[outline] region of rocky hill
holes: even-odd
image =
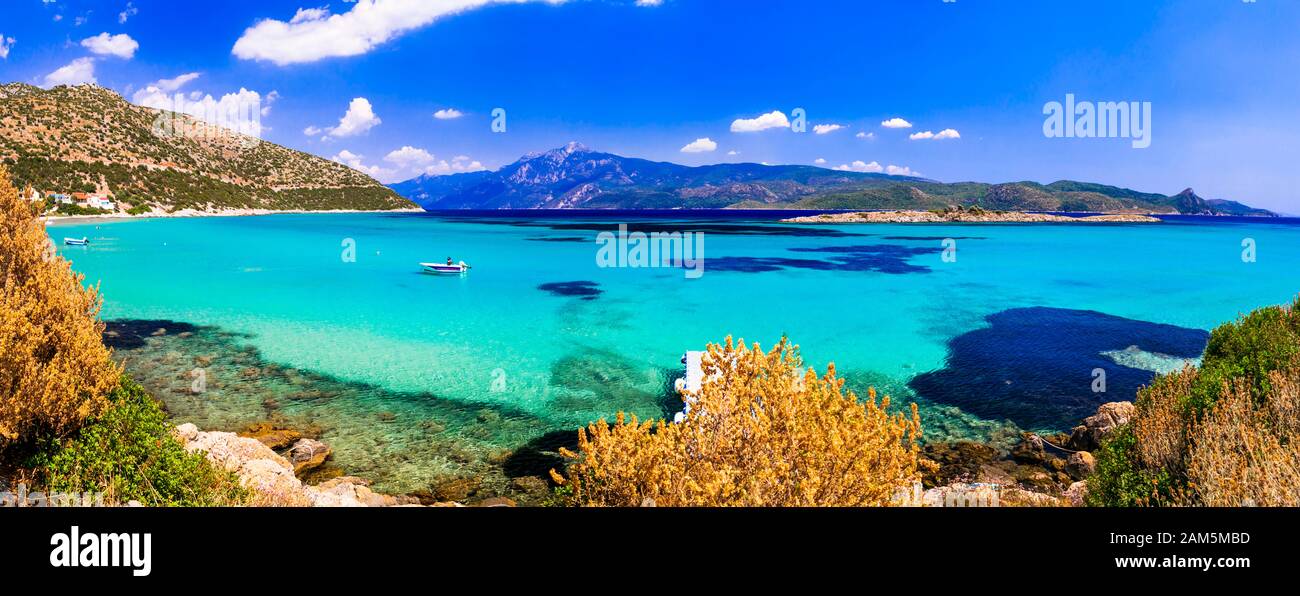
[[[215,211],[239,209],[291,210],[383,210],[409,208],[413,205],[364,174],[346,166],[224,129],[217,129],[191,117],[133,105],[115,93],[94,85],[62,86],[47,90],[23,84],[0,85],[0,157],[9,167],[18,186],[53,192],[95,192],[108,194],[126,206],[165,211],[184,209]]]
[[[953,206],[977,206],[992,210],[1023,211],[1244,215],[1273,215],[1232,201],[1203,200],[1188,191],[1172,197],[1099,184],[1065,181],[1045,185],[1033,182],[991,184],[975,182],[943,183],[919,178],[839,171],[810,166],[771,166],[748,163],[690,167],[593,151],[575,143],[543,153],[531,154],[497,171],[441,176],[425,176],[394,185],[394,190],[428,209],[492,209],[589,208],[593,209],[764,208],[871,210],[888,209],[941,209]]]

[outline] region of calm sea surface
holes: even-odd
[[[919,403],[929,439],[970,438],[998,441],[1024,430],[1066,429],[1102,402],[1128,398],[1154,374],[1200,356],[1209,329],[1255,307],[1289,301],[1300,289],[1300,221],[1177,217],[1156,225],[873,225],[803,226],[778,223],[773,212],[496,213],[297,215],[62,224],[50,226],[51,237],[90,237],[91,247],[59,247],[76,269],[102,288],[113,343],[133,374],[164,399],[177,419],[224,431],[266,418],[313,429],[336,448],[335,464],[348,473],[371,477],[382,490],[411,492],[470,475],[482,494],[507,492],[516,478],[543,474],[572,428],[621,410],[658,418],[681,407],[670,389],[683,353],[732,335],[769,345],[787,334],[818,369],[833,361],[853,389],[875,386],[899,403]],[[680,268],[598,268],[596,235],[624,223],[633,230],[704,233],[704,275],[690,280]],[[422,275],[418,263],[450,258],[474,266],[467,276]],[[1243,262],[1243,244],[1254,245],[1256,261]],[[945,239],[955,243],[955,261],[944,258]]]

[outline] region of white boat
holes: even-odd
[[[448,274],[459,274],[467,272],[471,267],[463,261],[457,264],[435,263],[420,263],[425,273]]]
[[[84,237],[80,239],[70,238],[65,237],[64,240],[65,245],[74,246],[88,246],[90,243],[88,239]]]

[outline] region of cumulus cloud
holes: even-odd
[[[842,171],[869,173],[879,173],[885,170],[878,162],[874,161],[868,163],[858,160],[848,164],[843,164],[834,168],[835,170]]]
[[[961,138],[957,130],[949,128],[937,133],[930,131],[926,131],[915,133],[908,137],[912,140],[934,140],[957,139]]]
[[[2,34],[0,34],[0,59],[7,59],[9,55],[10,50],[17,41],[12,37],[6,37]]]
[[[126,7],[118,16],[118,20],[119,24],[126,24],[130,17],[137,15],[139,11],[133,4],[133,2],[128,2]]]
[[[846,128],[842,125],[838,124],[819,124],[814,126],[814,133],[818,135],[824,135]]]
[[[409,146],[403,146],[402,148],[392,151],[385,158],[385,160],[400,167],[425,166],[435,161],[435,156],[426,150]]]
[[[778,110],[750,119],[737,119],[731,125],[730,131],[734,133],[756,132],[776,128],[790,128],[790,123],[786,115]]]
[[[441,120],[457,119],[462,117],[463,113],[458,110],[450,108],[437,110],[434,114],[434,118]]]
[[[350,103],[347,112],[340,120],[338,125],[325,130],[331,137],[341,138],[350,137],[363,134],[383,122],[375,113],[369,100],[365,98],[354,98]]]
[[[308,126],[303,130],[303,134],[307,136],[316,136],[322,134],[324,131],[318,127],[314,126]]]
[[[662,5],[663,0],[636,0],[636,6],[647,7],[653,7]]]
[[[364,156],[350,152],[349,150],[344,149],[330,159],[331,160],[348,166],[354,169],[362,172],[375,178],[379,178],[385,171],[378,166],[369,166],[363,163]]]
[[[870,140],[875,138],[875,133],[871,132],[860,132],[855,135],[857,139],[863,139]]]
[[[697,139],[681,148],[681,153],[697,153],[712,152],[716,150],[718,146],[714,141],[706,137]]]
[[[886,169],[886,174],[897,176],[919,176],[919,173],[913,171],[910,167],[890,165]]]
[[[345,149],[333,156],[332,160],[362,172],[386,184],[404,181],[423,175],[435,176],[480,171],[485,169],[482,163],[464,155],[459,155],[449,159],[440,159],[425,149],[409,146],[404,146],[388,153],[383,159],[390,167],[366,163],[363,155],[356,154]]]
[[[124,59],[131,59],[140,45],[127,34],[110,35],[106,31],[96,36],[83,39],[80,44],[94,54],[108,56],[113,56]]]
[[[881,122],[882,127],[895,129],[904,128],[911,128],[913,124],[904,119],[899,117],[895,117]]]
[[[43,82],[44,87],[49,88],[60,85],[75,85],[87,83],[98,83],[95,74],[95,62],[93,58],[84,57],[77,59],[66,65],[59,68],[45,76]]]
[[[555,4],[565,0],[357,0],[347,12],[332,15],[327,8],[299,9],[288,22],[274,19],[262,20],[245,30],[232,49],[232,54],[241,59],[267,61],[280,65],[316,62],[321,59],[362,55],[407,32],[424,27],[440,19],[493,4],[544,1]]]
[[[224,94],[219,98],[197,91],[191,92],[187,95],[178,92],[183,85],[197,78],[197,74],[192,73],[172,79],[164,79],[136,92],[132,97],[132,102],[141,106],[190,115],[196,119],[254,137],[260,137],[264,130],[260,119],[266,112],[267,101],[275,92],[265,97],[256,91],[240,88],[238,92]]]
[[[823,158],[818,158],[814,160],[814,163],[818,165],[823,165],[827,163],[827,160]]]

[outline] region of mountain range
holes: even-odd
[[[112,91],[94,85],[60,86],[48,90],[20,83],[0,85],[0,160],[6,165],[18,187],[58,193],[93,192],[113,197],[119,204],[146,211],[259,209],[274,210],[382,210],[414,208],[412,204],[365,174],[339,163],[203,123],[190,116],[134,105]]]
[[[1136,213],[1273,216],[1271,212],[1232,201],[1202,199],[1191,188],[1170,196],[1092,183],[1061,181],[1045,185],[1034,182],[989,183],[971,182],[946,183],[915,177],[841,171],[812,166],[739,163],[692,167],[596,152],[576,142],[563,147],[526,156],[498,170],[436,176],[428,175],[392,185],[391,189],[429,210],[474,209],[663,209],[732,208],[841,209],[935,209],[958,205],[1017,211]]]

